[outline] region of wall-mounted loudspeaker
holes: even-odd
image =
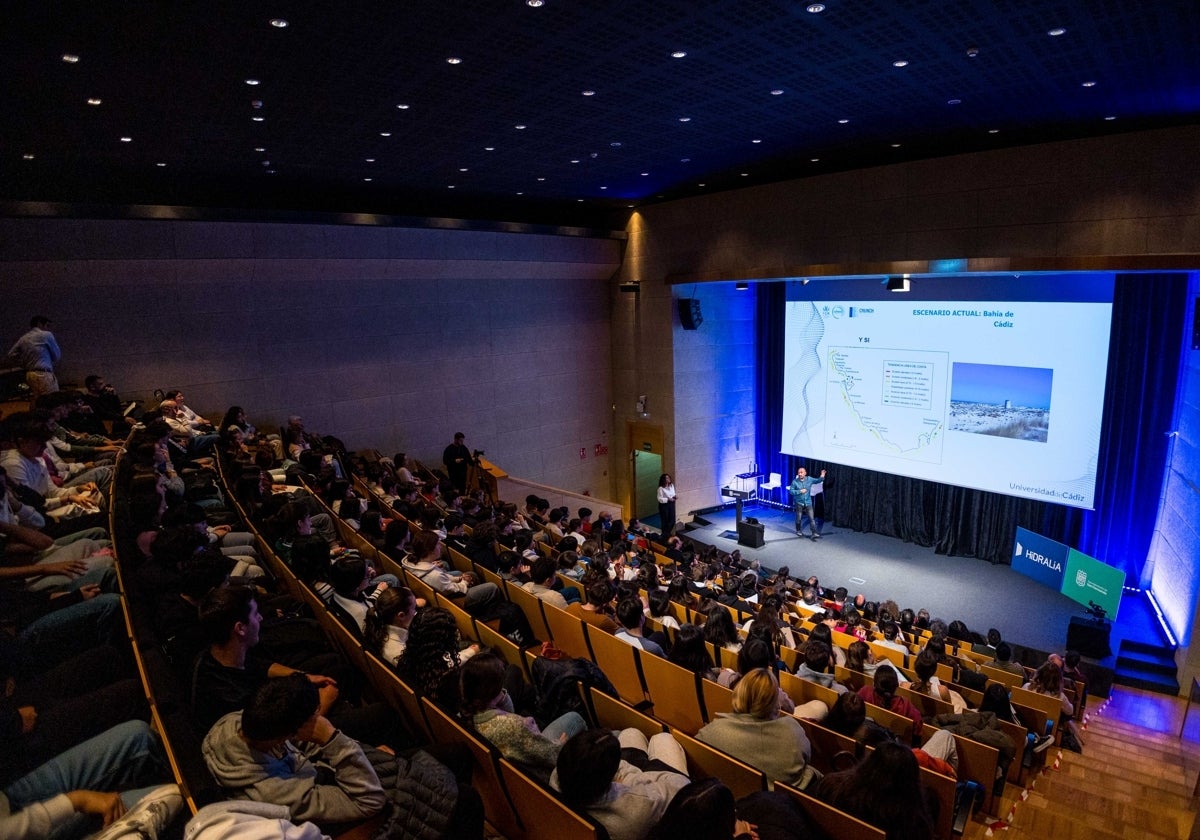
[[[677,300],[678,311],[681,324],[685,330],[696,330],[703,321],[700,300],[695,298],[681,298]]]

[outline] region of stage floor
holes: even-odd
[[[1059,652],[1064,651],[1070,617],[1085,614],[1082,606],[1004,565],[994,565],[979,559],[936,555],[933,550],[888,537],[846,530],[825,522],[819,542],[796,536],[792,511],[747,504],[744,516],[757,518],[764,526],[764,547],[755,549],[737,546],[734,507],[704,514],[689,525],[688,537],[728,552],[740,547],[744,558],[756,559],[771,572],[786,564],[794,578],[818,577],[823,587],[845,586],[852,595],[860,591],[870,600],[894,599],[903,608],[927,608],[932,616],[946,621],[961,620],[972,630],[984,634],[992,627],[999,629],[1006,640],[1025,647]],[[1114,655],[1095,662],[1113,668],[1121,638],[1163,644],[1163,639],[1144,595],[1126,593],[1111,631],[1110,644]]]

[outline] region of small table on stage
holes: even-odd
[[[758,471],[754,471],[734,475],[738,482],[738,490],[748,493],[744,498],[752,498],[757,499],[759,479],[765,476],[765,473]],[[747,489],[746,482],[753,482],[751,488]]]

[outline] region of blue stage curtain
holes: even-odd
[[[1153,532],[1174,409],[1187,291],[1186,274],[1146,274],[1116,277],[1103,428],[1099,455],[1095,511],[1089,511],[873,471],[780,455],[783,398],[784,284],[756,284],[758,312],[757,452],[764,471],[782,472],[786,484],[800,463],[811,472],[829,467],[824,496],[824,517],[836,526],[895,537],[952,556],[976,557],[1003,564],[1010,562],[1013,533],[1018,525],[1065,543],[1125,571],[1131,586],[1139,581]]]

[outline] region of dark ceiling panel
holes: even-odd
[[[5,5],[0,40],[0,198],[44,201],[169,203],[238,208],[372,212],[619,226],[629,205],[886,162],[1195,121],[1200,110],[1200,4],[1193,2],[1126,3],[1115,0],[954,0],[828,0],[820,15],[785,0],[612,2],[498,0],[378,2],[97,2],[23,0]]]

